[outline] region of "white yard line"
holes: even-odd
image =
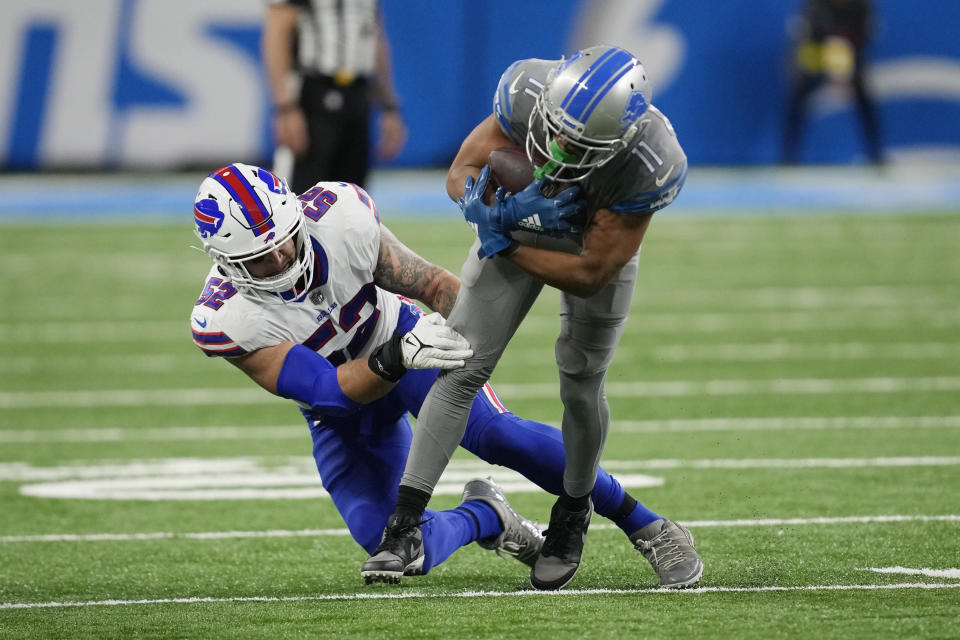
[[[827,417],[752,417],[646,420],[615,420],[610,423],[612,432],[634,433],[823,430],[870,429],[960,429],[960,415],[944,416],[849,416]],[[143,428],[121,427],[50,429],[0,429],[0,443],[62,442],[67,443],[100,442],[191,441],[310,439],[305,423],[301,425],[199,426],[180,426]]]
[[[753,587],[704,587],[682,590],[653,588],[645,589],[596,589],[548,591],[529,590],[508,592],[492,591],[473,591],[446,593],[390,592],[274,597],[262,596],[238,597],[196,597],[126,600],[23,602],[0,603],[0,610],[58,608],[102,606],[127,606],[173,604],[226,603],[261,602],[270,603],[291,602],[387,600],[414,599],[531,597],[559,597],[605,595],[645,595],[688,596],[717,593],[815,592],[830,591],[869,591],[915,589],[927,590],[960,588],[959,583],[915,583],[881,584],[773,586]]]
[[[692,331],[713,332],[767,329],[782,331],[893,329],[917,325],[932,328],[954,328],[960,325],[960,310],[946,293],[941,299],[932,296],[908,302],[902,299],[888,298],[874,308],[857,305],[853,308],[838,308],[810,302],[810,308],[786,309],[757,308],[773,304],[762,296],[755,301],[745,298],[739,301],[746,308],[705,313],[694,310],[669,312],[651,310],[651,298],[638,299],[634,304],[633,319],[624,330],[629,334],[656,332],[672,333]],[[184,342],[189,340],[188,323],[177,320],[123,320],[60,322],[0,322],[0,343],[24,344],[29,342],[50,344],[73,343],[117,343],[142,342],[144,334],[155,341]],[[521,335],[556,330],[560,327],[554,305],[541,312],[535,308],[518,330]],[[726,292],[717,293],[727,304]],[[928,302],[933,304],[910,304],[910,302]],[[854,303],[844,301],[837,304],[845,305]]]
[[[742,395],[924,392],[960,392],[960,376],[933,377],[825,378],[737,379],[691,381],[607,381],[605,389],[609,397],[673,397]],[[129,406],[258,405],[288,401],[248,387],[234,388],[155,389],[148,390],[26,391],[0,392],[0,409],[63,407],[77,408],[112,406]],[[504,383],[494,384],[498,392],[508,398],[557,398],[559,385],[553,383]]]
[[[346,528],[326,529],[239,531],[179,532],[110,533],[77,534],[73,533],[0,536],[0,543],[81,542],[145,541],[178,539],[207,540],[263,538],[286,538],[299,537],[350,536]],[[876,524],[918,522],[960,522],[960,514],[939,515],[884,515],[796,518],[773,518],[718,520],[682,520],[684,525],[694,529],[703,528],[821,525],[850,524]],[[591,531],[619,531],[615,524],[599,523],[591,526]]]
[[[230,458],[169,458],[141,460],[75,462],[67,465],[37,466],[22,462],[0,462],[0,481],[25,483],[18,488],[21,495],[39,498],[137,500],[178,500],[323,499],[330,497],[317,476],[313,459],[308,456],[266,457],[247,456]],[[660,486],[666,481],[663,476],[651,474],[668,470],[759,470],[879,468],[943,467],[960,465],[960,456],[901,456],[897,457],[831,458],[759,458],[607,460],[603,466],[614,474],[623,486],[636,489]],[[481,461],[456,460],[446,469],[434,495],[459,495],[464,482],[478,475],[494,475],[506,492],[538,492],[538,487],[514,471],[489,465]]]
[[[0,429],[0,443],[63,442],[67,443],[96,442],[179,441],[261,440],[302,439],[309,443],[310,437],[306,422],[298,425],[209,426],[154,427],[146,428],[124,427],[113,428],[63,429]]]
[[[765,343],[704,344],[700,345],[681,344],[652,346],[649,350],[649,357],[654,360],[672,362],[700,362],[709,361],[732,362],[757,362],[791,360],[848,360],[881,359],[909,360],[914,359],[960,359],[960,342],[888,343],[848,342],[818,343],[807,344],[776,341]]]
[[[610,460],[604,462],[603,467],[609,471],[641,469],[646,470],[679,469],[766,469],[847,468],[935,466],[953,466],[960,465],[960,456],[890,456],[888,457],[841,458],[775,458],[753,459],[661,459],[639,460]]]
[[[885,567],[862,569],[864,570],[884,574],[907,575],[919,575],[927,577],[953,579],[960,579],[960,569],[955,568],[947,569],[943,569],[921,568],[917,569],[896,566],[894,567]]]
[[[43,466],[22,462],[0,462],[0,481],[17,482],[46,482],[60,480],[100,480],[134,484],[140,481],[168,481],[195,487],[205,483],[214,486],[235,486],[223,479],[237,480],[243,486],[297,485],[296,481],[306,477],[312,485],[318,482],[313,458],[307,455],[295,456],[240,456],[228,458],[170,458],[90,461],[50,466]],[[960,465],[960,456],[888,456],[882,457],[840,458],[724,458],[690,459],[610,459],[604,461],[603,466],[608,471],[628,472],[671,469],[801,469],[954,466]],[[516,472],[500,467],[494,467],[481,460],[453,460],[444,475],[454,482],[465,481],[476,475],[495,469],[498,476],[504,478],[501,485],[514,477],[521,478]]]
[[[960,428],[960,414],[950,416],[849,416],[827,417],[759,417],[647,420],[615,420],[611,422],[611,430],[616,432],[633,433],[737,431],[841,430],[850,429],[951,429]],[[0,442],[4,433],[0,432]]]

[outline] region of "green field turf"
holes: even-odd
[[[312,466],[310,437],[295,407],[258,389],[233,367],[202,355],[190,341],[188,317],[208,268],[207,258],[194,250],[189,225],[0,225],[0,365],[0,638],[256,637],[489,638],[738,637],[957,638],[960,627],[960,216],[916,213],[903,215],[689,218],[657,217],[645,241],[633,312],[607,382],[613,422],[602,463],[653,509],[690,525],[707,568],[701,590],[659,592],[653,572],[620,531],[598,516],[591,527],[581,571],[565,591],[551,595],[530,591],[524,566],[470,545],[425,577],[406,579],[402,586],[363,586],[358,569],[367,554],[348,537]],[[558,326],[556,292],[546,290],[495,373],[493,383],[514,413],[555,424],[560,420],[552,346]],[[431,505],[451,508],[465,479],[484,472],[508,484],[507,494],[516,509],[543,524],[554,499],[461,452],[452,463]],[[459,222],[390,222],[386,224],[419,253],[458,272],[471,237]]]

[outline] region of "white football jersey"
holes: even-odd
[[[273,303],[253,299],[242,294],[214,265],[208,273],[204,289],[190,316],[194,343],[209,356],[236,356],[286,341],[302,344],[324,356],[336,366],[353,359],[367,356],[390,337],[397,325],[401,302],[398,296],[375,285],[373,275],[378,261],[380,242],[380,223],[374,202],[364,190],[352,184],[337,182],[320,182],[299,197],[304,209],[306,226],[315,254],[315,272],[309,292],[301,302]]]

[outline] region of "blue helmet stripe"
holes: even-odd
[[[634,59],[631,53],[621,49],[614,49],[606,53],[583,74],[564,101],[564,109],[571,117],[583,123],[591,114],[596,105],[607,93],[617,80],[633,67]]]
[[[265,230],[275,228],[270,211],[265,207],[259,196],[238,168],[234,165],[230,165],[210,175],[224,187],[239,206],[254,234],[258,236]]]
[[[611,56],[618,50],[612,49],[602,55],[588,67],[588,69],[584,72],[565,97],[561,104],[561,108],[566,110],[579,91],[583,88],[585,80]]]
[[[239,180],[254,203],[253,210],[244,210],[244,213],[251,225],[258,226],[264,223],[270,214],[268,210],[253,187],[248,180],[239,169],[234,165],[230,165],[234,170],[234,174]]]
[[[588,120],[593,111],[603,98],[616,83],[622,77],[631,70],[634,66],[632,62],[625,65],[605,84],[588,105],[579,119],[580,123]]]

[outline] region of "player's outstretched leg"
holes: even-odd
[[[490,477],[473,479],[466,483],[462,495],[462,502],[478,500],[488,504],[497,513],[504,530],[497,535],[478,539],[477,544],[486,549],[493,550],[499,555],[509,555],[533,568],[544,542],[543,534],[533,523],[520,515],[509,505],[501,489]]]
[[[420,575],[423,569],[424,557],[423,537],[420,528],[421,523],[418,518],[408,519],[393,514],[389,520],[380,544],[371,556],[362,566],[361,575],[366,584],[381,582],[400,583],[403,575]]]
[[[545,542],[530,574],[531,585],[538,590],[558,590],[570,582],[579,568],[587,530],[593,513],[593,504],[591,499],[587,499],[585,508],[577,509],[573,504],[577,501],[566,496],[560,496],[552,508],[549,526],[545,534]]]
[[[704,566],[694,547],[694,537],[685,527],[667,519],[659,519],[645,526],[630,536],[631,541],[650,563],[660,580],[662,588],[687,588],[696,585],[702,577]]]

